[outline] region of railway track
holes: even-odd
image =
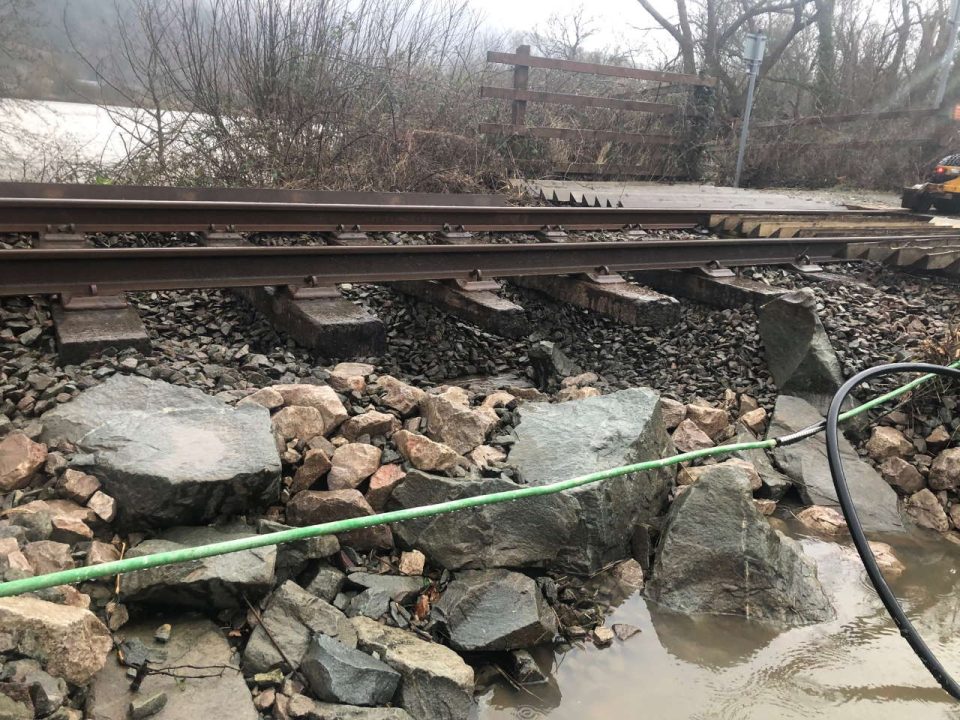
[[[339,296],[339,283],[391,284],[395,289],[443,306],[447,311],[503,335],[522,335],[522,308],[497,297],[499,277],[637,325],[670,323],[676,301],[630,282],[629,272],[654,289],[667,277],[669,292],[691,286],[662,271],[699,271],[698,293],[710,282],[743,301],[767,297],[765,289],[733,277],[729,268],[756,265],[793,265],[812,271],[820,264],[862,258],[891,261],[960,276],[960,233],[933,227],[910,214],[868,210],[844,212],[842,222],[805,211],[769,212],[684,209],[509,206],[496,196],[446,196],[285,191],[0,184],[0,233],[38,235],[37,247],[0,252],[0,296],[48,295],[60,298],[54,313],[60,345],[80,348],[74,360],[111,342],[124,343],[107,326],[126,327],[142,347],[146,333],[121,296],[123,292],[173,289],[238,288],[250,302],[301,341],[330,356],[345,356],[350,346],[374,353],[384,332],[377,319]],[[91,249],[85,236],[97,233],[196,233],[202,247],[123,248]],[[246,243],[243,233],[318,234],[322,244],[266,247]],[[425,233],[429,244],[386,244],[377,233]],[[709,229],[735,238],[701,234]]]

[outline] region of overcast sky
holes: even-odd
[[[546,23],[552,14],[567,15],[575,13],[581,5],[585,8],[585,14],[593,19],[598,33],[587,42],[587,48],[618,46],[634,48],[647,44],[654,46],[661,44],[670,45],[669,37],[662,31],[652,33],[642,31],[655,25],[636,0],[523,0],[472,0],[475,6],[485,12],[490,26],[523,32]],[[673,4],[670,0],[655,0],[654,5],[663,13],[670,17]],[[655,54],[657,48],[651,47]]]

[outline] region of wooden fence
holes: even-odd
[[[671,103],[534,90],[529,88],[531,68],[559,71],[652,82],[662,85],[684,85],[709,91],[718,84],[715,78],[626,67],[542,57],[531,55],[529,45],[520,45],[515,53],[488,51],[487,62],[513,66],[513,88],[481,86],[480,97],[511,100],[511,124],[482,122],[478,125],[481,134],[546,139],[556,139],[578,143],[614,143],[627,146],[661,148],[684,148],[680,155],[689,155],[688,150],[702,143],[689,132],[699,124],[684,117],[692,108],[705,108],[704,93],[699,93],[697,102],[682,105]],[[633,132],[575,127],[555,127],[533,126],[527,124],[527,103],[553,104],[582,109],[596,108],[641,113],[658,117],[667,122],[670,130],[683,129],[683,135],[672,132]],[[576,174],[601,174],[610,173],[631,175],[658,174],[649,172],[649,168],[611,163],[591,163],[571,161],[564,171]]]

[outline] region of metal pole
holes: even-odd
[[[735,188],[739,187],[746,144],[747,140],[756,79],[759,61],[753,60],[750,63],[748,87],[746,103],[744,110],[733,186]],[[954,0],[954,2],[960,2],[960,0]]]
[[[949,72],[953,59],[958,31],[958,13],[960,13],[960,0],[952,0],[950,12],[948,19],[948,42],[939,68],[937,88],[934,103],[934,107],[940,107],[943,101],[949,76]]]

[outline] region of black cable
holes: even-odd
[[[947,377],[960,380],[960,370],[926,363],[895,363],[872,368],[859,373],[843,384],[832,399],[826,419],[826,444],[828,461],[840,505],[854,543],[871,582],[887,611],[912,649],[943,689],[955,699],[960,700],[960,685],[948,673],[924,641],[905,613],[897,598],[885,580],[865,535],[848,488],[839,449],[839,435],[838,422],[842,404],[848,395],[860,384],[874,377],[905,372],[919,372]]]

